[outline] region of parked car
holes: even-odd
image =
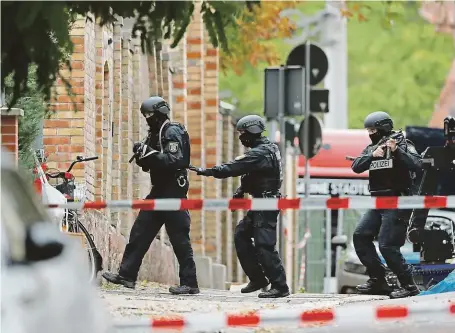
[[[337,285],[337,293],[344,294],[355,293],[355,287],[360,284],[366,283],[369,277],[366,273],[366,268],[360,261],[354,249],[353,243],[351,241],[346,248],[342,257],[342,258],[338,264]],[[433,223],[443,223],[446,221],[452,221],[452,226],[448,225],[443,227],[453,234],[453,229],[449,231],[450,228],[455,228],[455,212],[446,210],[432,209],[429,213],[427,220],[427,227]],[[420,252],[413,252],[413,245],[407,241],[400,251],[408,264],[419,264],[420,260]],[[345,235],[334,237],[333,242],[334,244],[341,245],[347,241],[347,237]],[[395,275],[389,271],[387,275],[387,279],[390,284],[395,284],[397,283]],[[387,266],[379,250],[378,243],[375,241],[375,246],[380,259],[387,268]]]
[[[109,319],[95,288],[88,279],[87,255],[80,243],[59,231],[58,225],[52,222],[39,201],[31,185],[24,180],[11,159],[2,149],[0,162],[1,170],[1,209],[0,213],[1,251],[1,295],[2,331],[20,333],[44,332],[49,333],[106,333],[110,331]]]

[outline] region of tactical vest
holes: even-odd
[[[187,177],[187,169],[190,164],[191,148],[190,143],[190,139],[187,130],[181,123],[167,121],[161,128],[158,134],[154,136],[149,138],[150,146],[154,149],[163,153],[165,148],[164,144],[166,135],[166,131],[168,130],[170,126],[177,126],[183,131],[182,140],[182,151],[183,157],[185,161],[185,168],[177,169],[179,170],[156,171],[151,168],[150,172],[150,176],[152,184],[163,183],[170,180],[170,178],[175,179],[179,178],[182,176]]]
[[[411,172],[405,164],[392,156],[389,160],[383,157],[373,158],[369,170],[369,189],[372,196],[379,196],[384,195],[386,196],[405,195],[409,194],[412,186],[412,181]]]
[[[272,143],[262,143],[253,149],[260,149],[266,160],[266,162],[261,164],[255,171],[245,175],[241,179],[242,187],[245,192],[249,193],[255,197],[261,197],[265,194],[277,194],[280,190],[283,179],[283,173],[281,161],[281,155],[277,145]]]

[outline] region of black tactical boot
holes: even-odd
[[[286,297],[290,295],[289,289],[281,289],[273,288],[273,286],[270,290],[263,292],[258,295],[259,298],[277,298]]]
[[[119,274],[115,274],[110,272],[104,272],[102,275],[104,279],[111,283],[119,285],[122,285],[127,288],[134,289],[135,289],[135,281],[132,280],[121,276]]]
[[[407,285],[402,285],[398,290],[394,291],[390,294],[390,299],[395,299],[409,297],[418,295],[420,292],[419,288],[414,284],[411,284]]]
[[[184,285],[180,285],[182,286],[172,286],[169,288],[169,292],[175,295],[192,294],[199,294],[200,292],[200,291],[198,287],[191,287]]]
[[[250,281],[247,286],[241,289],[241,293],[249,293],[254,292],[267,287],[269,284],[270,283],[266,280],[264,280],[260,282],[254,282]]]
[[[400,288],[390,294],[390,299],[395,299],[409,297],[418,295],[421,292],[415,282],[411,273],[407,273],[409,274],[403,274],[402,276],[398,276],[398,279],[400,283]]]
[[[373,295],[391,295],[389,294],[393,291],[392,289],[385,280],[386,279],[381,279],[371,278],[364,284],[358,285],[356,288],[357,291],[362,294]]]

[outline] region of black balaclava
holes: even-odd
[[[372,144],[377,144],[385,134],[384,133],[383,131],[379,130],[378,130],[373,134],[369,134],[370,139],[371,139]]]
[[[146,118],[147,124],[149,125],[151,133],[158,133],[162,125],[168,118],[168,116],[159,112],[154,112],[151,117]]]
[[[244,145],[246,147],[252,147],[255,141],[261,137],[261,134],[254,134],[247,132],[245,132],[241,134],[240,133],[239,138],[243,146]]]

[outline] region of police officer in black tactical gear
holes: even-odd
[[[240,134],[239,139],[244,146],[250,148],[245,154],[236,158],[232,161],[209,169],[199,168],[192,168],[198,175],[211,176],[220,179],[241,176],[241,185],[234,194],[233,198],[243,198],[246,192],[256,198],[279,198],[281,185],[283,177],[281,163],[281,156],[277,146],[261,135],[265,129],[265,123],[261,117],[254,115],[249,115],[240,119],[237,124],[237,130]],[[265,288],[271,283],[271,289],[259,294],[259,298],[275,298],[289,296],[289,289],[287,285],[285,272],[279,255],[275,248],[276,240],[277,217],[280,211],[276,211],[248,211],[244,219],[240,221],[236,228],[234,237],[237,254],[242,267],[250,281],[248,285],[240,291],[244,293],[249,293]]]
[[[411,266],[406,263],[400,251],[401,247],[405,244],[407,223],[410,215],[410,210],[382,209],[372,209],[367,211],[358,224],[353,235],[353,241],[356,252],[361,262],[366,268],[370,278],[366,284],[357,286],[358,292],[366,294],[383,294],[390,295],[390,298],[401,298],[419,294],[419,290],[414,281],[412,275]],[[411,142],[398,132],[393,131],[393,121],[387,113],[378,111],[367,116],[364,122],[364,126],[368,131],[372,143],[365,148],[360,156],[355,159],[352,164],[352,170],[357,174],[369,170],[369,188],[372,196],[401,196],[412,195],[413,174],[422,167],[422,159]],[[401,288],[393,292],[386,280],[386,271],[377,254],[373,241],[377,237],[379,245],[379,250],[384,258],[388,267],[398,278]],[[389,152],[391,157],[386,158]]]
[[[190,163],[190,142],[188,134],[184,126],[169,120],[170,107],[160,96],[154,96],[144,101],[141,106],[141,112],[150,128],[147,138],[143,142],[135,143],[133,150],[137,165],[141,167],[143,171],[150,172],[152,188],[146,199],[154,199],[175,198],[186,199],[189,186],[187,171]],[[125,250],[118,274],[107,272],[103,274],[104,278],[110,282],[123,285],[129,288],[134,288],[143,258],[160,229],[164,224],[180,266],[180,286],[171,287],[169,291],[174,294],[195,294],[199,293],[196,270],[190,238],[190,216],[188,210],[172,211],[159,211],[141,210],[131,230],[129,241]]]

